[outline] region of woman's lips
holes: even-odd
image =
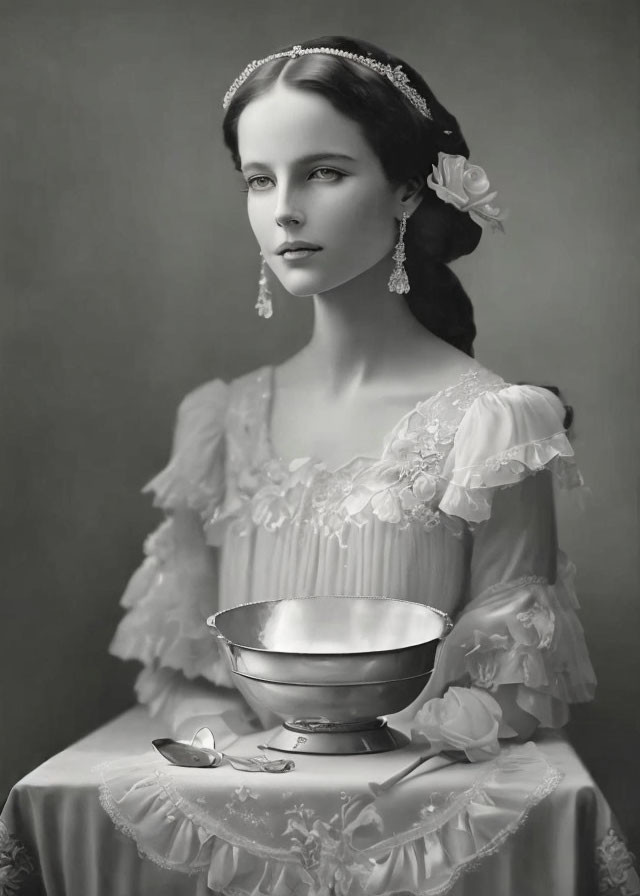
[[[281,253],[279,256],[288,261],[301,260],[309,257],[322,250],[321,249],[309,248],[300,248],[296,249],[288,249]]]

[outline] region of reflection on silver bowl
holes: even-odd
[[[429,673],[396,680],[341,684],[302,684],[258,679],[233,671],[234,683],[249,703],[267,708],[282,719],[322,719],[333,722],[349,722],[374,719],[378,716],[399,712],[417,698],[428,682]]]
[[[225,650],[232,671],[266,681],[317,685],[382,682],[426,675],[432,670],[439,640],[448,633],[451,623],[447,615],[431,607],[407,601],[374,597],[324,597],[320,596],[253,603],[218,612],[206,622],[218,636]]]

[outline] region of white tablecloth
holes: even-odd
[[[253,817],[260,822],[257,798],[263,799],[267,818],[276,798],[295,802],[301,788],[308,805],[313,804],[310,782],[315,780],[316,799],[329,799],[331,787],[337,800],[361,791],[367,780],[383,780],[416,755],[416,746],[392,753],[361,758],[296,756],[297,771],[282,776],[250,775],[225,769],[201,770],[176,769],[161,762],[150,749],[150,739],[166,734],[159,723],[149,719],[142,707],[130,710],[35,769],[13,788],[0,821],[0,896],[46,893],[51,896],[209,896],[214,891],[228,896],[246,892],[254,878],[266,836],[257,829],[255,840],[234,844],[233,807],[253,808]],[[414,879],[422,878],[421,894],[448,892],[457,896],[629,896],[640,892],[639,883],[606,801],[569,744],[556,735],[539,738],[536,748],[519,747],[525,760],[535,762],[549,792],[532,799],[532,809],[514,831],[506,830],[484,857],[467,865],[458,880],[441,880],[437,891],[424,876],[429,852],[428,823],[412,844]],[[406,813],[418,811],[410,798],[419,786],[423,798],[420,817],[428,822],[430,811],[441,812],[443,802],[488,771],[476,765],[438,766],[438,758],[405,781],[395,798],[405,801]],[[166,857],[164,868],[138,851],[152,855],[159,843],[157,826],[140,824],[129,804],[136,794],[111,791],[121,829],[117,828],[99,800],[100,775],[122,782],[119,768],[129,768],[141,787],[146,787],[151,802],[163,791],[173,803],[161,816],[165,834],[180,829],[181,835],[164,839],[159,858]],[[403,847],[371,849],[376,837],[375,826],[355,835],[354,845],[377,863],[374,876],[338,875],[331,884],[337,893],[399,893],[390,888]],[[304,896],[316,892],[308,848],[314,839],[297,836],[288,842],[306,847],[282,860],[287,872],[275,883],[273,862],[268,869],[272,881],[269,896]],[[197,857],[182,848],[184,831],[202,841]],[[228,813],[212,814],[217,792],[224,791]],[[241,739],[237,752],[250,752],[260,738]],[[482,790],[487,819],[491,818],[491,789]],[[215,825],[219,836],[201,834],[208,824]],[[387,826],[393,813],[380,804]],[[465,843],[469,839],[469,829],[457,832]],[[122,823],[130,811],[131,826]],[[225,882],[211,889],[206,883]]]

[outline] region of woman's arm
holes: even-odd
[[[562,552],[558,552],[552,474],[569,487],[582,484],[563,426],[563,408],[558,399],[540,387],[510,385],[478,396],[463,416],[441,473],[446,485],[439,507],[444,513],[467,521],[473,539],[464,604],[458,608],[454,626],[439,649],[435,669],[424,695],[427,699],[416,715],[416,726],[422,725],[437,739],[438,728],[452,707],[460,721],[485,718],[485,728],[494,730],[500,722],[500,737],[528,737],[537,726],[556,728],[567,723],[569,703],[592,699],[595,680],[576,612],[578,604],[573,587],[574,568]]]
[[[575,609],[577,605],[571,586],[571,568],[557,549],[553,486],[550,473],[543,470],[495,492],[490,518],[474,527],[467,602],[458,614],[453,629],[441,645],[435,669],[424,695],[427,699],[416,719],[431,726],[443,711],[440,700],[452,685],[456,686],[456,701],[465,702],[464,688],[475,690],[466,700],[470,718],[476,719],[479,704],[481,713],[494,701],[494,715],[500,721],[499,736],[526,739],[539,727],[561,727],[568,719],[568,703],[591,698],[595,682]],[[478,705],[476,689],[481,689],[483,699]]]
[[[532,735],[540,721],[518,704],[518,682],[493,684],[490,679],[491,671],[481,662],[465,657],[465,673],[456,665],[449,669],[446,659],[461,644],[480,653],[481,635],[506,637],[517,618],[536,607],[536,595],[528,589],[536,579],[543,586],[555,583],[558,548],[552,475],[547,469],[498,491],[494,496],[490,518],[477,526],[473,535],[468,606],[462,610],[451,638],[444,647],[438,677],[432,681],[432,687],[444,690],[446,678],[458,674],[461,683],[481,684],[501,706],[503,721],[522,738]],[[508,598],[495,599],[496,590],[505,587]],[[501,657],[493,657],[497,670]],[[509,651],[504,643],[502,650],[505,654]],[[478,672],[486,674],[479,679]]]
[[[121,659],[137,659],[144,666],[135,684],[138,699],[149,707],[150,712],[173,716],[182,704],[187,691],[201,702],[213,684],[231,686],[225,662],[206,626],[206,618],[218,608],[217,551],[206,543],[203,522],[223,500],[225,487],[224,446],[224,429],[228,387],[220,381],[212,381],[192,392],[183,400],[178,411],[172,456],[168,464],[144,490],[153,492],[155,505],[164,511],[164,521],[145,543],[145,560],[130,580],[121,602],[127,611],[116,632],[109,650]]]

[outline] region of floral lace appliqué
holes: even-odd
[[[257,828],[268,828],[269,814],[260,805],[260,795],[247,785],[242,785],[235,788],[225,806],[225,818],[236,822],[240,819],[247,825]]]
[[[369,798],[360,796],[348,798],[345,793],[342,808],[327,822],[314,816],[314,812],[301,805],[287,811],[288,823],[285,834],[291,837],[291,852],[296,855],[309,876],[310,885],[307,896],[349,896],[354,892],[362,892],[375,862],[354,847],[353,838],[359,828],[373,825],[377,830],[382,831],[382,819]]]
[[[507,384],[492,375],[488,382],[486,373],[476,368],[466,372],[455,383],[423,402],[393,430],[386,444],[382,459],[383,464],[396,464],[396,479],[385,490],[387,503],[395,507],[396,522],[403,518],[408,522],[418,522],[428,529],[446,520],[436,508],[446,487],[440,476],[443,464],[453,445],[454,439],[462,418],[473,402],[484,392],[501,390]],[[451,519],[448,524],[455,527]]]
[[[605,836],[596,849],[596,858],[598,870],[598,891],[601,896],[624,896],[637,892],[636,888],[630,885],[630,873],[634,871],[635,857],[627,848],[625,843],[613,828],[610,828]]]
[[[489,632],[477,629],[473,633],[473,640],[462,645],[465,649],[465,667],[471,681],[479,687],[494,690],[502,683],[520,681],[532,688],[543,688],[549,684],[548,670],[553,664],[553,651],[555,627],[555,615],[541,588],[535,596],[530,596],[522,610],[507,615],[499,631]],[[530,581],[520,579],[515,585]],[[536,578],[533,585],[543,581]]]
[[[35,867],[32,859],[23,844],[11,835],[6,825],[0,820],[0,896],[17,896],[26,882],[35,872]]]
[[[440,513],[437,506],[445,488],[440,473],[463,415],[477,397],[485,391],[502,389],[507,385],[498,377],[477,368],[462,374],[456,383],[421,403],[400,421],[387,437],[380,460],[358,458],[334,471],[315,458],[301,458],[288,463],[273,455],[268,434],[267,416],[270,394],[267,375],[262,375],[228,416],[231,423],[227,499],[207,523],[211,526],[233,515],[237,534],[247,534],[253,526],[262,526],[272,532],[287,522],[310,526],[336,536],[344,544],[347,526],[364,524],[368,512],[381,521],[404,527],[417,523],[428,531],[445,521],[455,535],[462,535],[463,525]],[[248,441],[249,435],[256,440],[252,446]]]

